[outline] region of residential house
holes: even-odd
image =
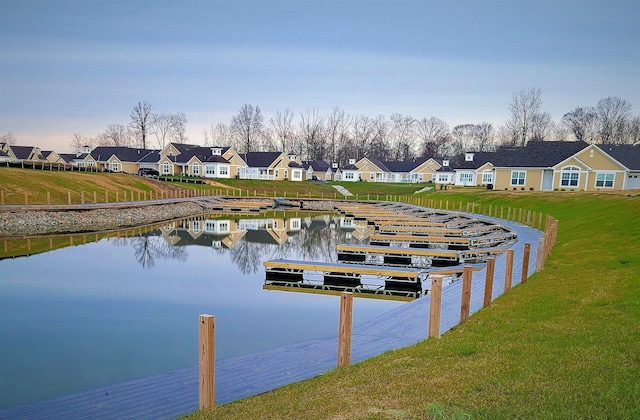
[[[116,146],[100,146],[95,148],[83,160],[84,167],[94,166],[99,169],[104,169],[113,172],[121,172],[133,174],[138,173],[138,170],[151,162],[157,162],[159,159],[159,150],[144,149]]]
[[[85,160],[91,152],[90,146],[84,146],[75,153],[65,153],[57,154],[59,160],[54,160],[54,156],[47,157],[47,160],[54,163],[64,163],[72,165],[78,167],[95,167],[96,165],[94,159]]]
[[[450,160],[448,159],[442,159],[440,163],[441,167],[436,171],[435,176],[434,182],[437,184],[446,185],[451,185],[455,184],[455,172]]]
[[[302,161],[302,167],[305,171],[306,176],[305,179],[310,180],[331,181],[333,173],[330,166],[327,162],[320,160],[315,160],[311,161]]]
[[[353,182],[361,180],[358,167],[354,164],[356,163],[355,159],[348,159],[348,165],[341,168],[341,180],[349,182]]]
[[[5,144],[4,151],[9,157],[9,158],[19,162],[44,162],[45,160],[42,155],[39,147],[27,146],[22,146]]]
[[[425,157],[404,161],[382,161],[377,159],[365,157],[354,164],[358,169],[360,179],[369,182],[389,182],[394,183],[398,182],[407,183],[418,183],[434,181],[435,173],[441,165],[434,159]]]
[[[209,178],[235,178],[239,173],[241,168],[247,166],[243,160],[232,148],[216,146],[210,147],[176,143],[170,143],[160,151],[160,159],[158,163],[159,172],[164,175],[178,175],[197,176]]]
[[[549,191],[555,190],[569,191],[622,190],[640,187],[640,145],[590,145],[584,142],[554,142],[530,141],[525,147],[498,149],[495,170],[495,189]]]
[[[303,168],[297,160],[296,156],[292,155],[287,155],[281,152],[250,152],[239,155],[248,166],[240,168],[239,179],[281,180],[302,181],[303,177]]]
[[[454,183],[457,186],[484,186],[493,185],[494,181],[493,165],[490,160],[495,160],[496,152],[466,152],[464,161],[455,166],[454,172],[455,174]]]

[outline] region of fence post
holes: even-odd
[[[24,195],[25,206],[26,205],[28,205],[28,194],[25,190]]]
[[[523,255],[522,272],[521,279],[521,283],[526,283],[528,276],[528,271],[530,252],[530,247],[531,247],[530,243],[525,243],[524,248]]]
[[[461,303],[460,324],[465,322],[469,319],[470,309],[470,298],[472,281],[472,277],[473,271],[471,266],[464,266],[463,271],[462,296]]]
[[[513,264],[514,260],[514,249],[508,249],[507,252],[506,257],[505,280],[504,289],[504,293],[506,293],[511,289],[512,285]]]
[[[47,205],[50,205],[51,203],[51,195],[50,191],[47,191]]]
[[[93,199],[95,205],[97,202],[97,194],[95,190],[93,193]]]
[[[353,294],[350,292],[342,292],[340,295],[339,331],[338,346],[338,358],[337,363],[338,367],[345,367],[350,365],[351,342],[352,330],[352,320]]]
[[[214,407],[215,403],[215,344],[214,335],[215,331],[214,316],[205,314],[199,316],[199,406],[200,410],[210,409]]]
[[[429,337],[433,337],[440,338],[440,323],[441,313],[442,291],[442,282],[443,276],[439,275],[435,275],[431,277],[430,303],[429,326],[428,328],[429,332]]]
[[[491,304],[492,298],[492,293],[494,277],[495,267],[495,256],[487,258],[486,270],[486,274],[484,294],[484,303],[483,307],[487,307]]]
[[[71,205],[71,191],[68,191],[68,204]]]
[[[0,203],[1,205],[5,205],[5,200],[4,191],[0,191]]]
[[[81,191],[81,204],[85,204],[85,200],[84,191]]]
[[[105,190],[105,203],[108,203],[108,190]]]
[[[536,257],[537,255],[536,262],[536,271],[539,271],[543,269],[544,265],[544,261],[546,256],[547,234],[545,233],[544,232],[540,239],[537,250]]]

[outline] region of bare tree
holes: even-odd
[[[405,116],[401,114],[395,113],[390,116],[390,123],[391,125],[390,134],[394,144],[394,148],[393,159],[399,161],[412,159],[415,155],[414,149],[415,129],[415,119],[410,116]]]
[[[370,156],[383,160],[389,160],[391,157],[391,146],[389,140],[389,130],[390,128],[389,123],[384,115],[379,115],[376,119],[372,120],[372,137],[369,148],[369,152]]]
[[[10,130],[8,133],[0,135],[0,143],[4,143],[10,145],[15,145],[17,141],[14,135]]]
[[[130,125],[136,136],[140,136],[141,140],[141,147],[146,150],[146,137],[151,131],[153,122],[152,105],[145,101],[142,101],[135,105],[130,115],[131,120]]]
[[[494,133],[494,129],[492,124],[488,122],[483,122],[475,126],[476,128],[475,146],[474,149],[479,152],[487,152],[495,150]]]
[[[327,147],[327,159],[331,162],[335,162],[339,145],[344,140],[347,135],[348,128],[350,121],[350,117],[346,114],[344,110],[334,105],[326,123],[326,135],[328,144]]]
[[[353,141],[353,151],[354,155],[350,156],[341,156],[341,162],[351,158],[358,160],[367,155],[370,150],[371,141],[372,141],[374,133],[374,127],[373,122],[369,117],[362,115],[358,115],[352,120],[351,129],[351,134]]]
[[[325,148],[324,135],[324,119],[319,114],[315,108],[300,114],[301,120],[299,124],[299,131],[302,141],[305,146],[305,155],[307,160],[320,160],[324,159]]]
[[[576,140],[580,141],[584,141],[589,143],[593,143],[595,136],[595,125],[597,118],[597,113],[593,107],[578,107],[562,116],[562,123],[575,137]]]
[[[478,137],[478,126],[474,124],[462,124],[454,127],[452,133],[453,142],[451,144],[451,148],[449,156],[458,156],[462,155],[467,151],[475,151],[476,145],[476,140]]]
[[[596,105],[596,112],[598,116],[598,134],[602,143],[622,143],[626,142],[625,133],[627,124],[629,124],[631,119],[631,114],[632,104],[625,100],[617,97],[608,97],[599,100]]]
[[[554,126],[552,118],[550,113],[546,112],[540,112],[535,114],[532,119],[531,132],[531,136],[530,140],[543,141],[550,137]]]
[[[128,127],[120,124],[111,124],[107,126],[106,131],[97,137],[97,145],[102,146],[131,147],[132,142],[132,134]]]
[[[78,132],[72,134],[70,138],[69,145],[73,148],[76,153],[80,151],[84,147],[91,147],[94,140],[86,136],[85,136]]]
[[[511,115],[506,125],[514,132],[517,133],[516,145],[523,146],[531,139],[535,130],[534,126],[540,119],[539,115],[542,109],[541,90],[538,88],[525,88],[513,94],[512,101],[509,106]]]
[[[447,157],[443,154],[445,145],[450,139],[449,125],[444,120],[434,117],[424,118],[416,122],[416,130],[418,138],[421,142],[422,156],[429,157]]]
[[[294,115],[288,108],[283,111],[276,111],[275,115],[270,120],[270,124],[273,130],[274,137],[278,143],[278,149],[282,152],[287,153],[293,151],[291,143],[293,139],[293,128],[292,123]]]
[[[264,127],[262,114],[260,108],[249,104],[245,104],[241,108],[238,113],[232,117],[230,128],[231,133],[235,136],[239,147],[236,149],[242,153],[246,153],[254,151],[258,148],[258,140]]]
[[[168,142],[183,143],[186,141],[186,125],[187,119],[185,114],[181,112],[177,113],[162,113],[154,115],[152,124],[153,128],[153,133],[156,139],[158,145],[162,150]]]

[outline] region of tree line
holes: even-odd
[[[633,144],[640,141],[640,116],[632,114],[632,105],[623,98],[607,97],[590,106],[579,106],[563,115],[559,121],[554,121],[550,113],[543,110],[541,89],[537,88],[524,88],[513,94],[509,107],[510,116],[503,125],[496,127],[488,122],[461,124],[452,127],[444,120],[434,116],[418,118],[398,113],[373,117],[359,114],[352,115],[336,105],[328,114],[322,115],[314,107],[298,114],[288,109],[278,110],[267,122],[259,106],[244,104],[228,123],[213,124],[202,130],[200,142],[206,146],[230,146],[241,153],[257,151],[279,151],[295,154],[305,160],[320,160],[345,164],[349,158],[359,159],[366,156],[388,161],[408,160],[420,157],[455,158],[467,151],[492,151],[501,146],[524,146],[531,140],[580,141],[595,143]],[[77,150],[84,146],[120,146],[150,148],[162,148],[170,142],[184,143],[189,141],[186,134],[187,116],[182,112],[156,112],[151,104],[143,100],[134,106],[126,124],[109,124],[103,132],[92,138],[75,132],[71,137],[69,145]],[[15,144],[15,136],[10,132],[0,138],[0,142]]]

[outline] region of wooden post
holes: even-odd
[[[526,283],[528,276],[528,271],[530,252],[530,247],[531,247],[530,243],[525,243],[524,248],[523,255],[522,272],[521,279],[521,283]]]
[[[51,195],[50,191],[47,191],[47,205],[50,205],[51,203]]]
[[[486,274],[484,294],[484,302],[483,307],[487,307],[491,304],[492,298],[492,293],[494,277],[495,269],[495,256],[487,258],[486,270]]]
[[[352,320],[353,298],[353,294],[350,292],[342,292],[340,295],[339,331],[338,342],[338,354],[337,367],[345,367],[350,365],[351,342],[352,330]]]
[[[95,205],[97,202],[97,193],[95,190],[93,193],[93,199]]]
[[[5,200],[4,191],[0,191],[0,205],[5,205]]]
[[[441,313],[442,291],[442,282],[443,276],[439,275],[435,275],[431,277],[430,303],[429,326],[429,337],[433,337],[440,338],[440,323]]]
[[[28,205],[28,194],[25,190],[24,195],[24,199],[25,205]]]
[[[536,257],[536,271],[541,271],[544,265],[544,260],[546,256],[546,250],[547,238],[546,240],[547,234],[543,233],[542,237],[540,238],[537,250]]]
[[[117,202],[121,201],[119,199],[119,191],[116,191],[116,197],[115,201]]]
[[[105,203],[108,203],[108,190],[105,190]]]
[[[205,314],[199,316],[199,410],[204,410],[213,408],[215,404],[215,334],[214,316]]]
[[[68,191],[68,204],[71,205],[71,191]]]
[[[85,200],[84,191],[81,191],[81,204],[85,204]]]
[[[464,323],[469,319],[470,311],[470,296],[471,292],[472,278],[473,270],[471,266],[465,266],[463,270],[462,296],[461,303],[460,324]]]
[[[141,199],[141,191],[138,191],[138,197],[137,201],[140,201]],[[133,202],[133,198],[132,196],[132,200]]]
[[[504,293],[507,293],[511,289],[512,285],[513,266],[514,258],[514,249],[508,249],[506,255],[505,281],[504,288]]]

